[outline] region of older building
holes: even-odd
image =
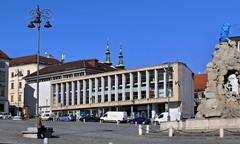
[[[108,110],[127,111],[130,116],[139,115],[149,117],[154,117],[156,113],[160,113],[168,110],[168,107],[171,108],[177,109],[183,113],[183,117],[192,117],[194,113],[193,86],[193,75],[190,69],[185,64],[178,62],[174,63],[162,64],[161,65],[141,68],[107,72],[79,77],[69,77],[65,79],[56,79],[51,81],[51,98],[50,100],[52,111],[57,114],[62,113],[74,113],[79,114],[79,111],[84,111],[92,114],[101,115]]]
[[[30,56],[26,56],[14,58],[10,60],[9,73],[9,84],[8,99],[10,103],[10,109],[11,113],[15,115],[17,111],[20,111],[21,113],[23,106],[24,108],[24,96],[25,80],[22,78],[36,72],[37,68],[37,55],[28,55]],[[39,68],[41,69],[50,65],[53,65],[61,63],[57,60],[53,58],[44,57],[40,56],[40,63]]]
[[[9,62],[10,58],[1,50],[0,51],[0,112],[8,112],[9,108],[8,99],[7,94],[8,96],[8,72]]]
[[[110,71],[115,71],[116,69],[109,65],[104,63],[100,63],[97,59],[87,59],[85,60],[80,60],[71,62],[63,63],[59,65],[55,65],[44,68],[39,71],[39,110],[40,112],[47,111],[51,111],[50,107],[51,103],[51,81],[58,80],[65,80],[73,78],[78,78],[83,77],[87,75],[91,75]],[[36,85],[37,85],[36,81],[37,77],[36,76],[36,72],[24,77],[27,82],[27,83],[25,87],[25,103],[30,109],[30,113],[31,115],[35,115],[36,101]]]
[[[205,98],[204,92],[206,88],[207,84],[207,75],[206,73],[204,74],[195,74],[194,77],[194,92],[195,108],[195,113],[197,112],[197,108],[199,104],[200,104],[202,99]]]

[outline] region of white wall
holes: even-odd
[[[44,111],[49,111],[50,109],[50,105],[51,101],[50,96],[51,88],[50,81],[46,81],[48,82],[40,82],[39,85],[39,112]],[[29,106],[30,111],[30,115],[34,116],[36,112],[36,105],[37,93],[36,87],[37,89],[37,84],[35,83],[31,83],[33,84],[26,84],[25,87],[25,105]]]
[[[194,116],[194,84],[193,75],[190,69],[189,69],[184,65],[179,65],[179,76],[180,84],[179,82],[180,90],[180,94],[181,98],[180,99],[182,100],[181,105],[182,116],[185,118],[190,118]]]
[[[9,89],[8,94],[8,99],[10,103],[10,105],[18,106],[23,107],[24,105],[24,96],[25,96],[24,92],[25,80],[24,81],[23,77],[27,76],[27,71],[30,70],[30,74],[36,72],[37,70],[37,64],[24,64],[26,65],[13,66],[9,67],[9,75],[8,80],[9,78],[8,85]],[[12,73],[14,73],[14,75],[16,75],[18,70],[24,75],[22,76],[16,76],[12,77]],[[22,88],[18,88],[19,84],[17,83],[20,82],[22,83]],[[41,69],[47,66],[44,65],[40,65],[39,68],[40,69]],[[21,94],[21,99],[19,102],[18,97],[18,92],[20,96]],[[14,87],[12,90],[11,87],[11,83],[14,83]],[[11,95],[13,95],[13,101],[11,101]]]

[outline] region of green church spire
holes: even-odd
[[[125,67],[123,62],[123,58],[122,45],[120,45],[119,57],[119,61],[117,66],[115,67],[118,69],[124,69]]]
[[[110,54],[109,41],[107,41],[107,48],[105,54],[106,54],[106,58],[104,63],[108,65],[112,65],[112,63],[110,59]]]

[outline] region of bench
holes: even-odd
[[[20,132],[23,134],[23,137],[30,138],[37,138],[37,131],[38,131],[36,127],[28,127],[27,130],[28,131],[24,131]],[[53,137],[52,136],[53,131],[54,133],[53,128],[49,127],[46,127],[43,132],[43,137],[49,138]]]

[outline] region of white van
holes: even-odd
[[[107,112],[101,117],[100,118],[101,121],[104,122],[116,122],[120,121],[118,122],[123,122],[127,121],[127,112],[119,111],[109,111]]]
[[[154,123],[155,122],[159,124],[162,122],[167,122],[168,120],[168,112],[164,112],[159,115],[159,116],[154,119]],[[181,113],[179,112],[171,112],[169,113],[170,115],[170,121],[180,121],[181,117]]]

